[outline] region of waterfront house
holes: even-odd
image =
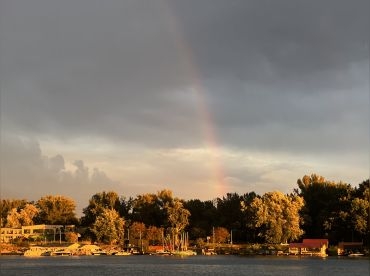
[[[51,240],[55,241],[57,240],[61,241],[64,232],[68,231],[72,231],[74,229],[74,225],[69,225],[65,226],[61,225],[50,225],[42,224],[38,225],[23,226],[20,228],[0,228],[0,243],[10,243],[17,239],[24,238],[26,239],[31,238],[41,238],[46,239],[47,236],[49,241]]]
[[[22,237],[22,229],[20,228],[1,228],[0,231],[0,242],[3,243],[10,243],[14,241],[14,240]]]
[[[327,251],[328,245],[328,239],[303,239],[302,243],[290,243],[289,246],[289,254],[292,255],[299,255],[318,256],[327,256],[326,249]]]
[[[339,242],[338,245],[337,252],[339,256],[345,256],[353,254],[361,254],[362,251],[363,253],[363,243],[361,242]]]

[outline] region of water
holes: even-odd
[[[181,258],[180,257],[158,256],[91,256],[49,257],[29,258],[21,256],[0,256],[0,275],[5,275],[9,276],[14,275],[20,276],[25,275],[49,275],[53,276],[64,275],[72,276],[77,275],[178,275],[288,275],[334,275],[338,276],[343,275],[369,275],[369,259],[363,258],[322,258],[302,257],[304,258],[281,256],[257,257],[223,256],[220,255],[216,256],[197,256]]]

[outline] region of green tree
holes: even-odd
[[[211,232],[213,226],[217,225],[218,217],[217,209],[213,201],[202,201],[198,199],[193,199],[188,201],[184,202],[184,208],[190,211],[188,230],[189,228],[190,235],[190,239],[206,238],[207,233]]]
[[[106,209],[116,210],[118,213],[122,208],[120,199],[117,193],[112,191],[104,192],[97,193],[92,196],[87,207],[82,210],[84,215],[81,220],[82,225],[86,226],[90,226],[96,221],[97,217],[101,215],[104,211]]]
[[[349,217],[353,190],[350,185],[342,182],[336,183],[325,179],[324,177],[313,174],[311,176],[305,175],[302,179],[298,179],[297,183],[299,190],[295,190],[296,194],[302,196],[306,205],[302,210],[301,215],[304,221],[303,228],[307,237],[316,238],[328,237],[331,243],[336,243],[342,240],[349,240],[351,233]]]
[[[359,185],[359,187],[354,190],[353,195],[354,197],[351,202],[350,212],[349,216],[352,224],[352,239],[357,238],[358,240],[362,240],[369,245],[370,229],[370,187],[369,180],[366,180]]]
[[[75,214],[75,210],[76,206],[74,200],[64,196],[57,195],[55,196],[51,195],[47,195],[39,199],[36,203],[36,205],[39,211],[37,218],[39,223],[52,224],[60,224],[65,225],[72,224],[76,224],[78,221]]]
[[[253,201],[250,207],[255,212],[254,219],[255,227],[259,227],[260,231],[261,231],[259,235],[264,238],[265,241],[271,243],[279,243],[296,240],[303,234],[303,232],[300,227],[300,218],[299,213],[304,204],[301,197],[293,195],[285,195],[280,192],[270,192],[265,194],[261,197],[256,197]]]
[[[160,227],[165,224],[165,213],[163,207],[161,205],[157,195],[148,193],[147,194],[139,195],[135,198],[133,203],[133,207],[132,220],[142,222],[146,225],[153,225],[157,227]]]
[[[98,242],[102,242],[110,244],[116,243],[122,240],[124,231],[124,219],[120,217],[118,212],[115,210],[106,208],[96,219],[92,226],[92,231],[96,237]]]
[[[223,198],[217,198],[217,213],[218,221],[217,225],[225,228],[230,230],[234,230],[234,234],[233,240],[240,240],[241,237],[245,238],[245,235],[239,235],[245,232],[246,224],[244,223],[245,217],[240,207],[241,202],[243,199],[243,197],[236,193],[227,193]]]
[[[254,223],[255,219],[255,214],[254,210],[250,207],[253,201],[258,195],[254,192],[249,192],[251,193],[247,193],[242,196],[242,200],[240,202],[240,208],[243,213],[244,217],[243,221],[245,226],[244,233],[246,237],[247,242],[257,242],[259,232],[257,230]]]

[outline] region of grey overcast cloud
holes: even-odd
[[[319,1],[287,0],[272,1],[260,0],[112,0],[99,1],[77,0],[3,0],[0,4],[1,151],[1,198],[25,198],[34,201],[47,194],[59,194],[75,198],[79,213],[94,193],[111,190],[127,197],[170,188],[176,196],[186,199],[197,198],[204,200],[222,196],[229,192],[245,193],[253,191],[262,194],[276,189],[289,194],[296,186],[296,180],[306,174],[316,173],[334,181],[343,181],[355,186],[369,177],[369,0],[323,0]]]

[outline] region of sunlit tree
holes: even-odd
[[[48,224],[63,224],[61,225],[76,224],[77,220],[75,213],[76,206],[74,200],[67,197],[58,195],[54,196],[53,195],[49,195],[41,198],[36,202],[36,205],[39,210],[38,216],[38,222]]]
[[[260,231],[259,235],[264,238],[266,242],[273,243],[279,243],[296,240],[304,233],[300,227],[300,218],[299,213],[304,204],[302,198],[295,195],[285,195],[280,192],[269,192],[260,197],[256,197],[253,201],[250,207],[255,213],[254,219],[255,227],[258,227]]]
[[[5,226],[7,223],[7,218],[12,209],[16,208],[18,210],[22,209],[27,203],[27,200],[25,199],[2,199],[0,202],[0,227]]]
[[[176,243],[177,245],[180,232],[183,231],[188,224],[188,219],[190,215],[189,211],[183,207],[183,203],[179,200],[175,199],[173,203],[168,206],[167,207],[168,221],[173,233],[175,241],[175,245]]]
[[[129,228],[130,230],[130,237],[135,239],[144,238],[146,234],[146,227],[144,223],[140,222],[133,222]]]
[[[225,243],[229,241],[230,239],[230,233],[226,228],[222,227],[216,227],[214,230],[214,242],[217,243]]]
[[[154,226],[149,226],[146,231],[146,237],[148,240],[150,244],[154,245],[163,242],[164,236],[164,230],[165,229]]]
[[[100,216],[104,211],[106,209],[116,210],[118,213],[120,209],[120,199],[117,193],[112,191],[108,191],[108,192],[103,191],[95,194],[92,196],[87,207],[83,210],[84,215],[81,220],[83,225],[85,226],[89,226],[95,222],[98,216]]]
[[[98,242],[102,242],[111,244],[120,242],[123,238],[124,224],[124,219],[120,217],[117,211],[112,209],[104,209],[102,213],[98,216],[95,222],[92,226],[92,231],[96,237]]]

